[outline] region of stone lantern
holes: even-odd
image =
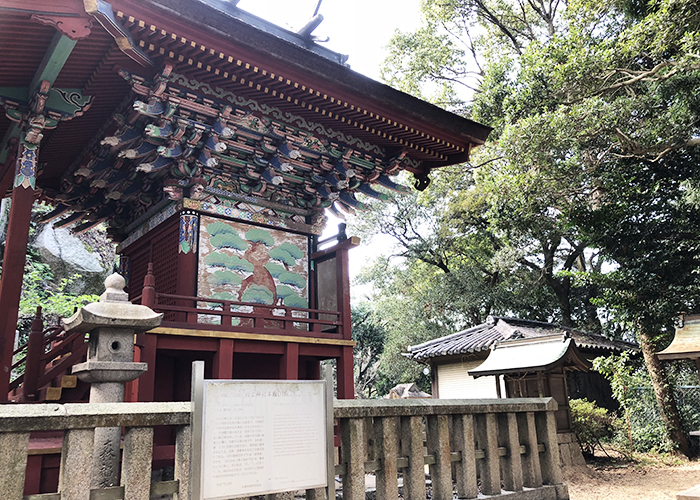
[[[71,317],[62,319],[65,329],[68,333],[77,332],[89,333],[89,344],[86,362],[75,365],[72,371],[80,380],[90,383],[90,403],[105,403],[124,402],[124,384],[135,379],[147,370],[147,363],[133,362],[134,354],[134,337],[138,333],[150,330],[160,325],[163,315],[156,313],[146,306],[131,304],[128,300],[128,294],[123,290],[126,284],[123,277],[115,273],[108,277],[105,281],[106,290],[102,295],[99,302],[88,304]],[[93,488],[102,488],[116,485],[117,481],[121,432],[121,428],[97,428],[95,432],[93,460]]]

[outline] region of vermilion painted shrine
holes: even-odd
[[[416,189],[426,189],[431,169],[466,161],[472,148],[483,143],[491,129],[447,112],[351,71],[340,55],[313,43],[307,33],[291,33],[244,12],[233,4],[214,0],[78,0],[48,1],[0,0],[0,103],[5,110],[0,119],[0,192],[13,199],[0,290],[0,398],[17,400],[78,399],[67,383],[61,396],[60,379],[87,352],[84,334],[67,336],[58,330],[44,338],[51,348],[23,376],[11,381],[15,332],[32,203],[40,199],[56,207],[47,219],[80,233],[104,221],[117,246],[131,299],[166,314],[160,328],[138,336],[136,360],[148,362],[149,370],[126,390],[129,401],[169,401],[188,398],[191,360],[205,359],[208,378],[318,379],[320,360],[338,359],[338,398],[354,398],[347,251],[357,243],[352,237],[320,251],[316,244],[325,223],[324,211],[354,212],[369,209],[356,195],[385,200],[387,190],[405,191],[392,177],[403,170],[414,174]]]

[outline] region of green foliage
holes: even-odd
[[[282,304],[289,307],[302,308],[309,308],[308,300],[298,295],[296,291],[292,288],[286,285],[277,285],[276,289],[277,297],[282,299]]]
[[[209,241],[213,247],[218,248],[230,248],[238,250],[243,251],[247,248],[248,244],[240,238],[237,233],[226,233],[224,234],[218,234],[211,237]]]
[[[700,214],[692,192],[700,183],[700,10],[695,0],[579,0],[541,4],[524,0],[424,0],[424,27],[412,34],[397,34],[386,77],[404,89],[428,97],[436,84],[455,97],[460,86],[478,87],[472,101],[461,106],[474,118],[496,127],[489,142],[475,152],[469,169],[433,174],[432,188],[416,199],[426,216],[416,220],[408,210],[391,213],[399,222],[382,226],[399,242],[401,276],[394,281],[418,284],[397,289],[396,296],[414,316],[396,327],[398,342],[455,331],[452,325],[473,324],[488,311],[548,319],[591,330],[630,331],[638,338],[648,360],[668,341],[671,319],[681,311],[698,310],[700,293]],[[664,369],[649,362],[649,377],[672,440],[681,447],[680,417]],[[460,309],[431,317],[440,293],[452,297]],[[499,300],[510,291],[515,298],[509,306]],[[468,295],[471,289],[481,292],[483,303]],[[656,447],[666,446],[660,437]]]
[[[625,448],[640,452],[671,452],[674,444],[670,441],[663,422],[655,411],[656,405],[648,373],[641,366],[637,366],[631,361],[628,352],[618,356],[598,357],[593,362],[593,368],[607,378],[611,385],[614,397],[619,401],[623,411],[627,429],[626,435],[620,434],[620,444]]]
[[[70,316],[81,307],[89,303],[99,301],[99,295],[76,295],[66,292],[73,281],[80,279],[77,274],[56,284],[53,283],[53,276],[48,265],[30,259],[26,266],[20,303],[20,317],[31,318],[34,314],[37,306],[42,306],[43,315],[56,319]]]
[[[260,242],[269,247],[275,244],[274,239],[268,231],[261,229],[254,228],[246,232],[245,237],[247,241],[254,242]]]
[[[573,399],[569,400],[569,405],[571,416],[571,428],[577,439],[584,454],[593,456],[594,452],[597,447],[604,451],[602,441],[608,441],[614,438],[617,433],[621,431],[621,422],[614,415],[610,415],[606,409],[597,407],[594,402],[590,402],[585,399]]]
[[[291,296],[296,295],[296,291],[292,288],[286,285],[278,285],[277,284],[276,289],[277,296],[281,298],[285,298]]]

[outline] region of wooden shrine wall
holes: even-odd
[[[175,216],[166,221],[125,249],[122,253],[128,260],[129,275],[128,284],[129,300],[140,295],[143,287],[144,278],[147,272],[148,263],[152,261],[153,265],[157,293],[176,294],[178,274],[177,264],[179,241],[179,216]]]

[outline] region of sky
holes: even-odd
[[[411,31],[420,26],[420,0],[322,0],[319,12],[325,19],[312,34],[319,38],[329,38],[328,42],[320,44],[339,53],[349,55],[348,63],[352,69],[379,81],[379,67],[387,54],[385,48],[396,29]],[[292,31],[296,31],[305,25],[311,18],[319,0],[240,0],[237,7]]]
[[[348,63],[353,70],[380,81],[380,66],[388,53],[386,47],[397,28],[403,31],[412,31],[420,27],[420,0],[322,0],[319,12],[325,19],[312,34],[319,38],[329,37],[329,41],[321,44],[332,50],[349,56]],[[291,31],[296,31],[310,21],[319,0],[239,0],[238,7]],[[389,237],[378,236],[373,239],[371,247],[366,244],[350,251],[350,278],[356,277],[362,267],[370,262],[377,254],[376,248],[388,250],[393,245]],[[354,284],[351,289],[354,302],[360,300],[371,292],[371,285],[359,286]],[[343,222],[326,213],[330,217],[322,239],[336,234],[338,223]],[[354,236],[350,231],[348,236]]]

